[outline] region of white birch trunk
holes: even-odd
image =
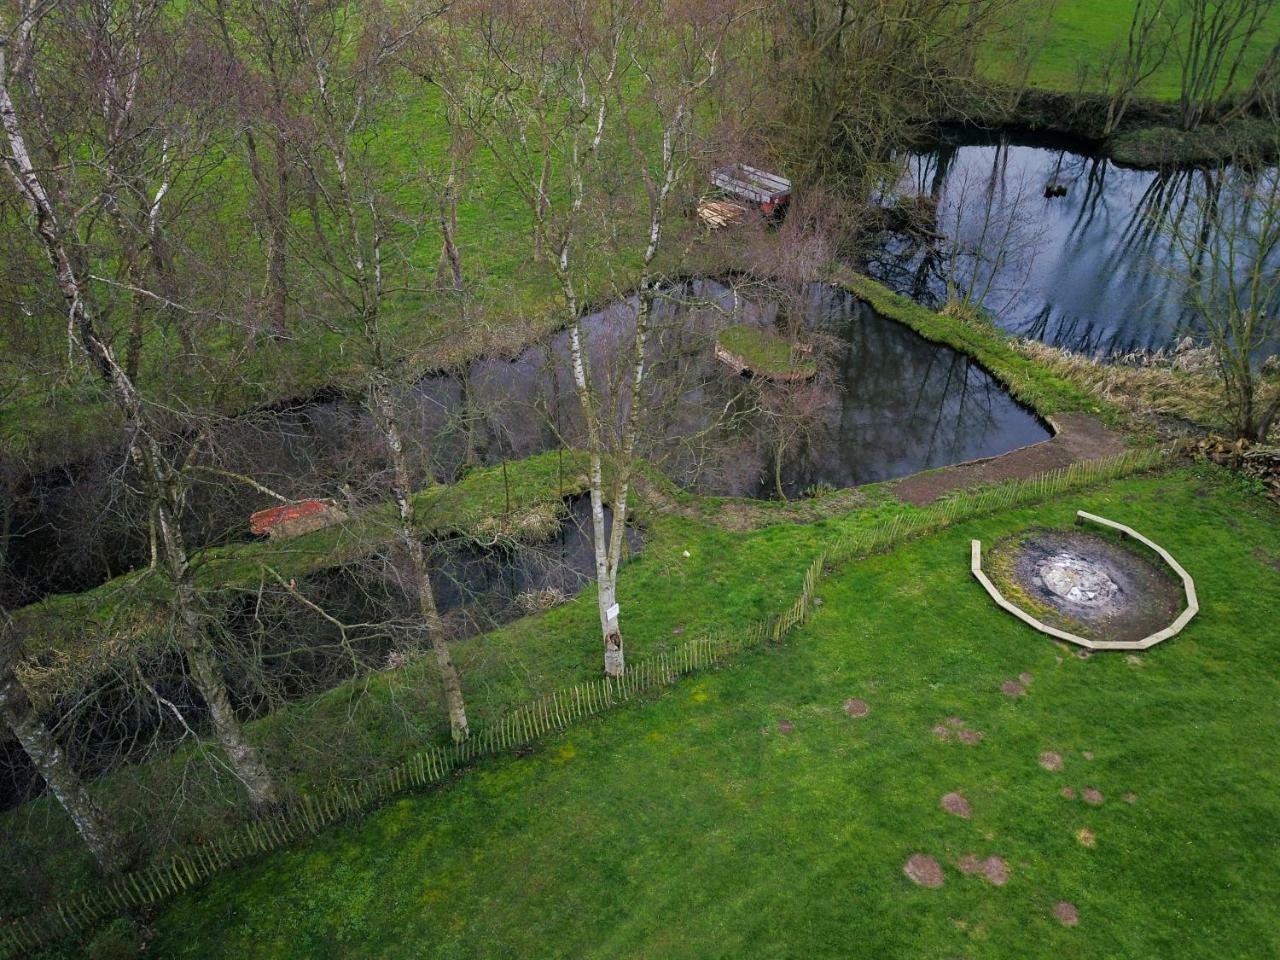
[[[40,720],[20,682],[7,663],[0,663],[0,717],[13,733],[55,797],[71,819],[102,871],[109,873],[121,869],[125,864],[120,838],[113,826],[87,790],[65,754],[48,729]]]
[[[372,407],[392,460],[394,474],[393,491],[399,515],[399,539],[409,561],[413,593],[439,669],[452,737],[456,743],[469,737],[469,725],[459,675],[452,660],[431,582],[424,549],[417,530],[410,478],[395,403],[384,385],[374,383],[371,388]]]
[[[137,468],[151,502],[164,559],[174,587],[179,636],[191,674],[210,709],[217,738],[256,807],[276,802],[275,786],[235,714],[198,617],[187,552],[177,525],[181,480],[167,462],[157,441],[146,429],[144,404],[133,382],[117,360],[111,344],[101,336],[89,306],[87,292],[71,258],[53,204],[34,167],[7,82],[4,46],[0,46],[0,120],[12,155],[5,164],[34,216],[36,232],[46,251],[67,306],[69,325],[95,369],[106,383],[127,424],[130,456]]]

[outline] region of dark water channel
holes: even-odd
[[[755,287],[699,279],[672,289],[656,303],[648,353],[649,370],[638,451],[686,489],[706,494],[766,498],[802,496],[820,487],[841,488],[894,478],[955,462],[995,455],[1048,438],[1049,431],[976,362],[877,314],[844,290],[815,284],[787,296]],[[563,332],[513,358],[482,358],[459,370],[425,376],[404,399],[410,414],[405,434],[421,479],[456,480],[469,469],[582,443],[583,425],[571,375],[568,334]],[[8,607],[32,602],[47,593],[84,590],[147,561],[145,506],[121,491],[129,466],[121,451],[105,451],[101,463],[66,468],[14,510],[3,592]],[[359,401],[326,397],[226,423],[216,441],[223,468],[254,477],[288,497],[332,497],[350,510],[385,497],[389,478],[379,436]],[[793,339],[813,345],[821,374],[806,385],[774,385],[737,374],[714,358],[715,332],[731,322],[794,330]],[[622,302],[585,317],[581,324],[595,384],[614,423],[627,412],[630,370],[618,367],[634,335],[634,302]],[[241,485],[214,481],[195,488],[189,519],[189,541],[195,545],[232,542],[246,538],[248,514],[273,502]]]
[[[889,200],[928,197],[936,206],[936,238],[928,243],[901,234],[885,238],[883,249],[871,257],[870,272],[902,293],[935,305],[947,299],[948,289],[973,289],[1000,326],[1017,334],[1090,355],[1108,356],[1173,347],[1183,336],[1202,333],[1183,300],[1187,262],[1173,236],[1193,229],[1205,200],[1219,197],[1227,180],[1259,176],[1235,168],[1144,171],[1121,168],[1073,140],[1045,135],[990,135],[968,132],[951,136],[932,149],[908,155],[905,173]],[[1050,184],[1064,191],[1061,196],[1045,197]],[[1280,271],[1279,250],[1271,266]],[[1276,352],[1280,344],[1271,344],[1263,353]]]
[[[256,646],[263,673],[251,678],[229,668],[233,696],[242,715],[261,716],[282,703],[318,693],[352,677],[353,657],[362,670],[384,667],[394,655],[393,631],[410,631],[418,620],[391,572],[378,563],[364,568],[341,568],[317,574],[304,586],[309,599],[342,623],[390,625],[373,629],[354,628],[343,642],[331,625],[295,603],[253,600],[253,611],[227,611],[224,661],[233,665],[240,661],[236,647]],[[565,518],[556,530],[537,542],[488,546],[467,542],[427,542],[433,587],[448,637],[456,640],[485,632],[574,596],[595,579],[589,497],[569,498]],[[60,726],[78,768],[92,777],[137,758],[157,745],[181,740],[182,730],[170,712],[151,709],[147,698],[107,686],[81,701],[91,709],[76,708],[61,717]],[[39,795],[45,785],[15,741],[0,737],[0,811]],[[150,683],[180,709],[186,721],[200,728],[206,721],[204,705],[176,659],[165,655],[146,664]],[[629,527],[627,538],[628,555],[636,555],[644,546],[643,532]],[[417,646],[425,648],[426,638],[416,638]]]

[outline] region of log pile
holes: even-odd
[[[1261,482],[1270,498],[1280,503],[1280,447],[1252,443],[1244,439],[1232,441],[1218,436],[1210,436],[1199,441],[1197,448],[1200,455],[1213,462],[1237,471]]]

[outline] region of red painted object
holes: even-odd
[[[250,528],[253,534],[274,536],[283,535],[291,535],[301,532],[298,528],[317,529],[342,518],[342,513],[331,503],[324,500],[307,500],[292,504],[287,504],[258,511],[250,516]]]

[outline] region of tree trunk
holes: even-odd
[[[177,522],[181,504],[178,491],[181,481],[152,433],[148,432],[146,408],[135,384],[118,361],[113,347],[101,332],[80,270],[64,237],[55,206],[30,157],[19,118],[8,91],[4,47],[0,45],[0,119],[10,147],[9,169],[33,216],[36,235],[44,247],[67,307],[70,325],[92,366],[104,381],[126,424],[130,456],[138,469],[151,505],[175,594],[182,643],[193,675],[212,710],[219,739],[256,805],[275,799],[269,776],[245,738],[218,673],[199,624],[187,553]]]
[[[393,493],[400,517],[399,536],[409,563],[412,589],[438,665],[453,739],[459,743],[469,737],[469,727],[460,679],[449,650],[431,583],[424,548],[416,529],[415,508],[412,499],[412,487],[394,400],[384,385],[376,383],[371,386],[372,411],[383,434],[393,466]]]
[[[255,810],[262,811],[279,803],[279,797],[274,781],[257,751],[248,740],[242,724],[231,703],[228,691],[195,610],[194,589],[189,582],[179,584],[176,591],[181,642],[190,673],[210,712],[215,737],[245,789]]]
[[[101,870],[108,873],[114,872],[127,865],[120,836],[87,790],[65,754],[49,731],[40,720],[25,690],[8,663],[0,664],[0,718],[10,728],[60,804],[70,817]]]

